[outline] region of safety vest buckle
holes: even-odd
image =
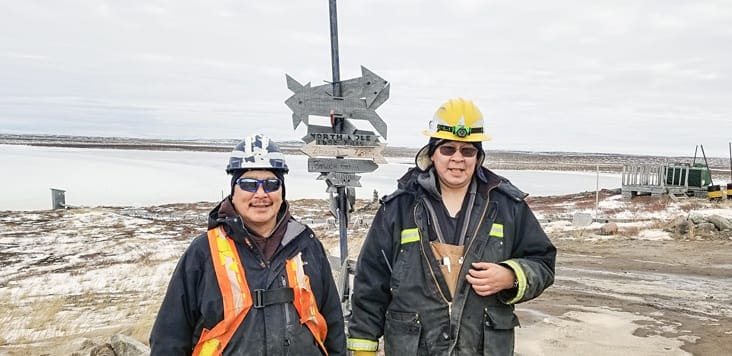
[[[264,289],[256,289],[252,291],[253,293],[252,295],[253,303],[252,307],[257,308],[263,308],[265,305]]]

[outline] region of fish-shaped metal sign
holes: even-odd
[[[327,84],[311,87],[310,83],[303,85],[288,75],[286,75],[288,87],[294,94],[284,102],[293,112],[293,125],[296,129],[302,121],[308,124],[309,115],[328,117],[334,115],[350,119],[368,121],[382,137],[387,138],[387,125],[374,110],[389,98],[389,82],[362,66],[362,76],[340,82],[342,95],[339,97],[333,96],[333,89],[332,84]]]

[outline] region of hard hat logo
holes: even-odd
[[[470,135],[471,130],[470,127],[466,127],[462,125],[459,125],[453,128],[453,133],[459,137],[461,137],[462,138],[467,136]]]
[[[455,135],[461,138],[468,137],[471,133],[472,129],[463,125],[452,126],[438,125],[438,131],[446,131],[451,132]],[[483,130],[477,129],[481,132]]]
[[[284,155],[280,150],[278,145],[266,136],[259,134],[247,137],[236,146],[230,154],[229,163],[226,169],[227,173],[231,173],[236,170],[245,169],[256,169],[279,170],[286,174],[288,170]]]
[[[461,98],[449,100],[439,108],[430,122],[430,129],[433,131],[424,131],[425,135],[436,138],[468,142],[477,142],[491,140],[490,136],[484,134],[483,121],[483,115],[477,107],[472,101]]]

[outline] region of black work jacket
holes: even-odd
[[[325,345],[330,355],[346,355],[344,324],[340,300],[324,248],[311,229],[291,218],[286,221],[281,221],[290,214],[280,214],[280,223],[286,223],[287,227],[280,245],[272,257],[271,262],[267,264],[238,216],[219,217],[219,210],[223,204],[231,204],[228,197],[209,214],[209,229],[221,225],[235,242],[246,276],[250,290],[261,289],[270,290],[287,286],[286,260],[302,252],[305,273],[309,276],[311,286],[319,310],[327,322],[328,330]],[[190,355],[198,341],[203,328],[211,329],[224,318],[223,303],[208,243],[207,233],[203,233],[194,239],[180,259],[171,279],[152,331],[150,341],[152,355]],[[252,307],[224,350],[223,355],[322,355],[308,327],[300,323],[298,314],[293,304],[289,302],[257,308]],[[288,210],[285,201],[283,211]]]
[[[525,194],[516,188],[507,180],[480,166],[482,177],[473,176],[478,185],[465,241],[464,259],[454,298],[450,297],[447,285],[429,244],[435,237],[423,199],[428,195],[439,197],[432,167],[426,173],[414,168],[399,180],[399,190],[382,200],[382,205],[375,217],[358,259],[352,301],[352,314],[349,321],[349,340],[378,340],[383,334],[385,354],[402,356],[415,355],[512,355],[514,347],[514,327],[520,325],[514,311],[514,304],[535,298],[553,283],[556,250],[524,200]],[[484,298],[476,294],[464,277],[473,262],[491,262],[501,264],[515,271],[519,286]],[[420,238],[408,238],[415,228]]]

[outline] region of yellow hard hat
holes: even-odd
[[[429,126],[429,130],[424,130],[424,134],[431,137],[456,141],[473,142],[487,141],[492,138],[484,133],[483,115],[475,104],[470,100],[461,98],[451,99],[441,105],[430,122]]]

